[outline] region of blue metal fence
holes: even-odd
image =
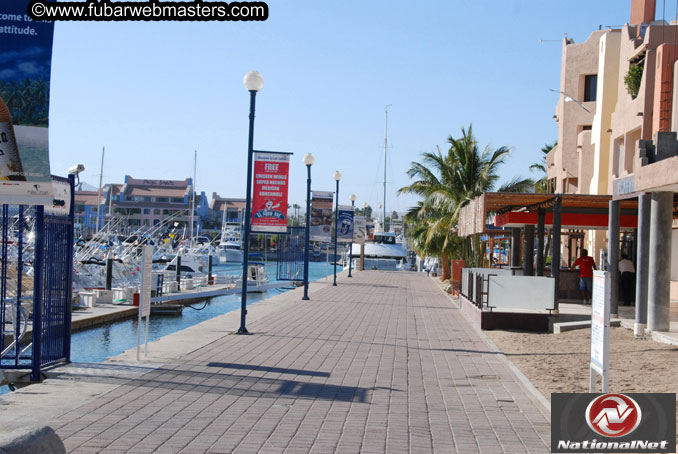
[[[288,231],[286,235],[280,235],[278,247],[277,276],[277,280],[298,281],[303,281],[304,272],[304,253],[305,231],[305,227],[288,227]]]
[[[55,206],[70,207],[69,211],[56,214],[50,209],[47,214],[42,206],[31,207],[2,205],[0,286],[0,323],[2,327],[2,335],[0,339],[0,368],[9,369],[31,368],[31,380],[39,380],[41,367],[70,359],[72,266],[73,248],[74,178],[53,177],[54,184],[68,185],[70,200],[54,200]]]
[[[31,354],[22,342],[28,327],[28,314],[25,303],[27,298],[24,294],[25,287],[28,280],[24,268],[24,234],[26,229],[25,206],[2,206],[2,247],[1,286],[0,317],[2,324],[2,335],[0,341],[0,367],[13,369],[30,367],[31,361]]]
[[[74,190],[73,179],[53,178],[54,183],[60,182],[70,184],[69,214],[57,215],[40,214],[42,207],[36,207],[38,224],[37,230],[43,234],[37,237],[40,244],[36,244],[36,252],[41,250],[44,254],[36,254],[35,270],[42,270],[34,274],[40,277],[35,280],[36,287],[34,305],[34,325],[41,328],[35,330],[34,345],[38,346],[33,358],[33,370],[60,361],[70,361],[72,283],[74,204]]]

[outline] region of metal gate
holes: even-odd
[[[305,227],[288,227],[288,233],[280,236],[278,248],[277,275],[277,279],[283,281],[303,281],[304,277],[304,257]]]
[[[2,235],[0,277],[0,322],[2,329],[0,340],[0,369],[31,369],[31,380],[39,380],[41,367],[70,359],[72,270],[73,244],[74,178],[52,177],[53,184],[62,189],[62,193],[67,200],[55,199],[52,207],[2,205]]]

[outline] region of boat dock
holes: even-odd
[[[72,332],[119,320],[138,316],[138,307],[128,304],[102,303],[94,306],[72,311]],[[241,293],[241,287],[237,287],[230,284],[218,284],[179,291],[151,298],[152,307],[159,305],[188,305],[193,304],[216,297]],[[261,287],[262,291],[288,287],[293,283],[284,283],[278,282],[267,284]]]

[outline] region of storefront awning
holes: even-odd
[[[561,216],[561,228],[591,230],[601,230],[608,229],[609,215],[600,214],[563,213]],[[495,216],[494,225],[498,227],[522,227],[526,225],[538,225],[538,214],[535,212],[509,212]],[[620,215],[620,229],[633,229],[637,228],[637,215]],[[551,228],[553,224],[553,213],[545,213],[545,220],[544,225]]]
[[[460,214],[458,234],[464,237],[478,233],[482,233],[485,229],[485,224],[492,215],[504,224],[494,224],[498,226],[510,227],[512,222],[516,226],[537,225],[537,211],[542,208],[546,213],[546,224],[551,223],[552,216],[548,217],[552,210],[553,205],[557,196],[561,198],[562,225],[571,228],[598,229],[607,228],[607,221],[609,206],[612,196],[606,195],[572,194],[500,193],[495,193],[487,192],[476,198],[461,210]],[[622,228],[633,228],[637,222],[637,199],[621,200]],[[501,218],[505,213],[510,216]],[[524,215],[533,213],[533,217]],[[574,217],[570,215],[579,215]]]

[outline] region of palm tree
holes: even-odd
[[[448,137],[450,147],[445,154],[438,147],[436,152],[422,153],[422,162],[412,162],[407,174],[414,182],[400,189],[399,194],[416,194],[424,199],[406,213],[406,219],[415,225],[415,243],[423,250],[442,258],[443,280],[450,279],[449,256],[468,258],[471,250],[470,240],[463,241],[455,234],[461,208],[484,192],[493,190],[498,182],[499,176],[498,170],[510,154],[509,148],[504,146],[495,150],[488,146],[481,151],[473,134],[472,125],[467,130],[462,128],[460,138]],[[532,179],[514,178],[499,188],[500,192],[531,192],[535,186]]]
[[[300,224],[299,219],[299,209],[302,207],[296,203],[292,206],[295,211],[296,222],[295,225],[299,225]]]
[[[542,193],[548,192],[548,184],[546,162],[546,158],[548,154],[557,144],[557,140],[550,144],[546,143],[541,149],[541,157],[538,162],[533,164],[529,167],[530,171],[535,171],[541,173],[542,177],[535,183],[535,192]]]

